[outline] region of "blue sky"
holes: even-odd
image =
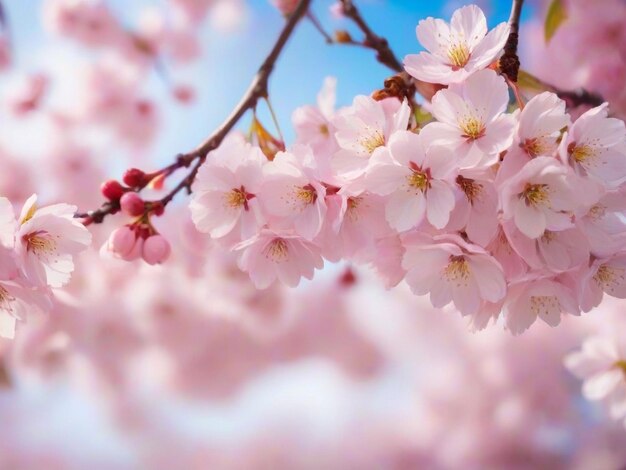
[[[194,85],[198,93],[198,101],[191,107],[181,107],[169,102],[164,85],[156,73],[146,84],[146,94],[166,102],[162,129],[159,140],[154,149],[154,161],[167,162],[175,154],[193,147],[204,139],[228,114],[247,87],[257,68],[271,47],[284,21],[280,14],[265,0],[247,0],[248,14],[244,26],[229,33],[218,32],[208,23],[201,36],[205,52],[203,58],[193,66],[174,75],[174,79]],[[305,21],[299,26],[279,61],[270,83],[270,97],[287,141],[293,137],[290,121],[291,112],[299,105],[313,103],[325,76],[332,75],[338,77],[338,105],[348,105],[356,94],[368,94],[379,87],[391,71],[376,62],[372,51],[346,46],[328,46],[309,22]],[[399,58],[420,50],[415,35],[415,26],[419,20],[428,16],[441,17],[448,20],[452,11],[466,2],[454,0],[355,0],[363,15],[375,31],[386,37]],[[42,0],[5,0],[20,67],[24,71],[37,71],[37,51],[64,48],[74,50],[74,46],[57,40],[44,32],[40,25]],[[328,13],[333,0],[315,0],[314,11],[327,30],[348,29],[356,39],[362,36],[348,21],[335,19]],[[151,5],[164,5],[163,0],[107,0],[108,4],[117,11],[131,24],[140,8]],[[490,28],[509,17],[510,0],[480,1],[487,14]],[[83,51],[84,60],[95,60]]]

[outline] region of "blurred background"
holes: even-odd
[[[100,259],[98,250],[119,219],[94,228],[95,248],[81,258],[70,288],[58,293],[54,311],[46,317],[30,317],[13,341],[0,340],[0,469],[422,469],[544,469],[618,469],[626,466],[626,435],[622,423],[611,421],[605,410],[582,400],[579,382],[561,365],[565,354],[578,347],[584,337],[624,324],[624,304],[612,300],[584,318],[568,318],[556,329],[537,323],[521,337],[513,337],[498,324],[476,333],[453,309],[434,310],[427,299],[413,296],[403,284],[388,291],[368,266],[332,265],[294,290],[276,286],[259,292],[237,268],[233,257],[193,230],[182,196],[177,208],[156,224],[175,244],[172,261],[164,268]],[[67,201],[87,210],[100,204],[99,183],[133,165],[148,169],[166,165],[178,153],[193,148],[221,123],[242,95],[285,20],[275,6],[264,0],[109,0],[100,3],[77,0],[3,0],[8,57],[0,68],[0,193],[19,203],[36,191],[48,202]],[[604,94],[620,114],[624,101],[624,1],[595,1],[593,22],[586,22],[581,0],[572,2],[572,18],[547,46],[542,35],[547,2],[527,1],[522,19],[522,66],[551,83],[568,89],[584,86]],[[270,98],[287,144],[295,138],[290,115],[296,107],[314,103],[325,76],[337,76],[337,106],[349,105],[355,95],[372,93],[391,74],[364,48],[327,44],[310,21],[302,21],[281,57],[270,82]],[[427,15],[448,19],[461,1],[355,0],[373,30],[387,38],[398,58],[419,50],[414,26]],[[100,4],[95,17],[132,33],[132,47],[74,31],[63,22],[63,9],[79,3]],[[343,29],[360,38],[352,24],[333,13],[331,0],[314,1],[313,13],[328,32]],[[491,27],[509,18],[510,1],[478,1]],[[271,128],[268,109],[259,109],[259,118]]]

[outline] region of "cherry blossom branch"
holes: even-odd
[[[519,27],[521,12],[524,0],[513,0],[511,12],[509,20],[510,32],[506,43],[504,47],[504,53],[500,60],[500,68],[502,72],[511,82],[516,83],[518,78],[518,74],[520,66],[520,61],[517,53],[517,49],[519,40]]]
[[[365,38],[362,44],[367,47],[377,52],[377,60],[384,65],[397,72],[402,72],[403,68],[402,64],[398,59],[390,48],[387,40],[383,37],[377,35],[369,26],[362,16],[352,0],[341,0],[342,11],[345,16],[353,21],[364,34]]]
[[[209,152],[217,148],[226,136],[240,120],[247,111],[255,108],[259,100],[268,97],[268,82],[276,62],[297,24],[306,13],[312,0],[301,0],[290,16],[270,52],[258,70],[248,89],[230,115],[206,140],[197,147],[189,152],[177,155],[176,162],[150,175],[156,177],[167,177],[179,169],[189,167],[195,162],[190,172],[167,194],[159,200],[146,202],[146,208],[155,210],[167,206],[182,189],[190,193],[193,182],[201,165],[206,159]],[[77,213],[74,217],[83,219],[84,225],[102,223],[106,216],[117,213],[120,209],[120,202],[118,198],[104,203],[99,209],[82,213]],[[134,191],[140,191],[149,185],[153,178],[145,180],[133,187]],[[121,191],[131,190],[128,188]]]

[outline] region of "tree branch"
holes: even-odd
[[[520,61],[517,53],[517,49],[519,40],[519,27],[521,12],[524,0],[513,0],[511,12],[509,20],[510,32],[506,43],[504,47],[504,53],[499,62],[501,71],[511,82],[516,83],[518,78],[518,74],[520,66]]]
[[[388,42],[385,38],[375,34],[363,18],[354,4],[352,0],[341,0],[342,10],[343,14],[348,18],[352,20],[365,35],[363,45],[376,51],[377,53],[376,59],[384,65],[397,72],[403,72],[403,66],[390,48]]]
[[[306,13],[312,0],[300,0],[299,4],[290,16],[270,52],[258,70],[248,89],[230,115],[206,140],[193,150],[179,155],[174,163],[157,172],[166,177],[181,168],[187,168],[196,161],[191,171],[167,194],[158,201],[147,201],[147,207],[165,207],[178,193],[184,189],[191,193],[191,186],[201,165],[206,159],[209,152],[217,148],[246,112],[255,108],[259,99],[268,97],[268,82],[276,62],[298,23]],[[75,218],[82,218],[85,225],[102,222],[106,216],[118,212],[120,208],[119,201],[110,201],[105,203],[97,210],[75,214]],[[146,182],[136,190],[143,190],[150,182]]]

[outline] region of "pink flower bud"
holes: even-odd
[[[144,243],[145,243],[144,239],[138,236],[134,245],[131,251],[126,255],[121,257],[124,261],[133,261],[138,259],[142,257]]]
[[[108,242],[108,250],[121,257],[126,257],[133,251],[137,241],[136,233],[128,226],[124,226],[117,229],[111,233]]]
[[[147,238],[144,242],[142,254],[144,260],[151,265],[162,263],[167,260],[171,251],[170,243],[162,236],[157,234]]]
[[[127,214],[131,216],[139,216],[143,214],[145,209],[145,203],[137,193],[133,192],[127,192],[121,197],[120,202],[121,209]]]

